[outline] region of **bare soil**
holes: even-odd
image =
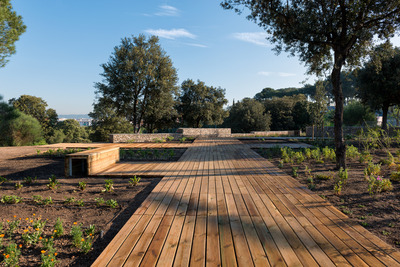
[[[162,178],[142,178],[136,187],[131,186],[127,178],[112,178],[114,182],[114,191],[108,193],[102,192],[105,184],[104,180],[109,178],[95,177],[75,177],[67,179],[63,177],[64,169],[64,158],[53,158],[35,157],[36,150],[32,148],[20,147],[22,148],[0,148],[0,176],[6,177],[9,181],[0,185],[0,198],[6,195],[14,195],[22,198],[23,202],[15,204],[8,204],[0,203],[0,221],[7,227],[7,221],[20,220],[21,223],[13,240],[18,244],[22,245],[21,251],[20,266],[39,266],[41,262],[42,243],[27,246],[20,237],[28,225],[30,220],[40,217],[47,221],[43,236],[43,238],[50,237],[54,229],[53,225],[58,218],[62,219],[65,231],[63,236],[55,239],[55,248],[57,252],[57,266],[90,266],[140,205],[160,180]],[[92,248],[89,253],[85,254],[71,244],[70,229],[75,223],[85,229],[92,225],[96,225],[96,232]],[[117,208],[112,208],[105,205],[98,206],[94,198],[102,198],[106,201],[110,199],[116,200],[119,204]],[[47,185],[51,175],[55,175],[60,182],[58,190],[50,190]],[[33,201],[33,195],[39,195],[45,198],[52,198],[53,204],[41,205]],[[23,182],[26,176],[37,177],[36,181],[31,184],[24,184],[21,189],[14,188],[17,181]],[[84,201],[83,207],[75,203],[65,204],[66,198],[73,198]],[[83,191],[78,188],[78,183],[82,181],[87,183],[87,188]],[[3,259],[3,249],[0,245],[0,263]],[[2,245],[7,244],[7,233]]]
[[[347,159],[348,175],[348,182],[343,188],[340,195],[336,195],[334,189],[334,179],[324,180],[314,178],[314,182],[315,186],[312,190],[335,206],[348,216],[350,219],[355,221],[387,242],[395,247],[400,248],[400,182],[392,182],[393,190],[389,192],[384,192],[374,195],[368,194],[368,183],[363,172],[368,163],[361,163],[356,159]],[[337,175],[334,162],[330,162],[318,163],[314,160],[309,159],[300,164],[296,164],[284,163],[281,169],[286,173],[294,177],[301,183],[308,187],[309,183],[306,171],[306,165],[311,171],[311,175],[320,174],[332,174]],[[375,165],[382,160],[388,158],[386,150],[382,149],[371,152]],[[382,178],[389,178],[391,173],[396,171],[396,167],[399,166],[399,158],[396,158],[397,165],[391,167],[382,165]],[[281,158],[278,156],[265,156],[278,168]],[[400,149],[390,148],[390,152],[396,157],[396,152]],[[293,167],[298,169],[298,176],[293,175]],[[254,149],[262,155],[262,150]]]

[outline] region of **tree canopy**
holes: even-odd
[[[345,1],[329,0],[314,1],[304,0],[295,0],[291,1],[273,0],[256,1],[252,0],[225,0],[220,4],[227,9],[233,9],[239,13],[243,12],[242,5],[249,9],[250,13],[247,17],[266,30],[269,40],[276,44],[275,48],[276,52],[286,51],[293,55],[298,55],[308,68],[309,73],[321,74],[323,71],[330,70],[335,106],[334,127],[336,155],[336,167],[346,167],[345,154],[346,150],[343,133],[343,105],[344,99],[340,77],[343,66],[353,66],[359,64],[361,59],[367,55],[369,50],[377,38],[388,40],[397,31],[400,24],[400,6],[398,0],[373,1],[369,0],[355,1],[349,0]]]
[[[184,80],[181,86],[181,93],[179,99],[178,110],[185,126],[199,128],[205,125],[219,125],[223,123],[224,118],[228,116],[228,114],[223,107],[228,102],[225,96],[225,90],[221,88],[216,88],[211,86],[207,86],[204,82],[198,80],[196,84],[192,79]]]
[[[389,107],[400,104],[400,49],[386,46],[378,46],[374,54],[371,58],[370,61],[366,63],[365,67],[358,72],[358,96],[364,104],[369,105],[374,110],[383,109],[382,129],[386,129],[387,125],[387,118]]]
[[[171,116],[175,115],[174,110],[175,103],[174,98],[178,89],[176,85],[177,81],[176,69],[173,67],[172,62],[158,43],[158,37],[152,36],[147,39],[143,34],[137,37],[123,38],[120,45],[114,48],[114,51],[107,63],[101,65],[103,69],[102,75],[104,80],[95,84],[97,97],[97,104],[106,105],[115,110],[116,114],[125,118],[132,123],[135,131],[139,131],[140,127],[143,125],[150,128],[150,131],[172,121]]]
[[[15,43],[19,38],[20,35],[25,32],[26,26],[23,24],[22,17],[18,15],[13,9],[10,0],[0,0],[0,68],[5,66],[8,61],[7,58],[15,53]]]
[[[229,115],[224,122],[224,127],[230,127],[234,133],[247,133],[251,131],[266,131],[270,130],[271,118],[270,114],[266,113],[264,105],[260,102],[256,100],[249,98],[244,98],[244,99],[235,103],[228,109]]]

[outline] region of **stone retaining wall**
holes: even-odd
[[[231,137],[231,129],[229,128],[179,128],[176,133],[180,133],[184,136],[198,137],[200,136],[219,137]]]
[[[353,136],[353,137],[358,135],[361,131],[363,128],[364,132],[367,131],[367,128],[362,126],[346,126],[344,127],[343,128],[343,133],[344,137],[348,136],[349,135]],[[334,127],[324,127],[323,131],[324,137],[329,137],[334,138]],[[313,127],[306,127],[306,136],[308,137],[312,137],[313,135]],[[321,129],[316,130],[316,127],[314,127],[314,137],[322,137],[322,133]],[[391,135],[395,135],[396,131],[400,129],[400,127],[390,127],[389,130],[389,134]]]
[[[110,137],[110,142],[113,143],[120,143],[141,142],[152,142],[156,140],[157,139],[166,139],[170,136],[174,137],[174,139],[180,139],[182,136],[182,134],[174,133],[153,133],[147,134],[111,134]]]

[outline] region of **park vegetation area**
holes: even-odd
[[[246,7],[251,13],[247,17],[266,31],[277,52],[285,51],[297,56],[308,68],[308,74],[317,74],[319,78],[315,83],[296,88],[262,88],[257,94],[229,103],[225,95],[226,89],[190,77],[178,84],[177,70],[156,36],[139,35],[122,38],[102,68],[101,80],[96,82],[94,88],[96,95],[90,115],[94,124],[83,127],[74,118],[60,122],[56,110],[49,107],[43,96],[22,95],[7,102],[0,96],[0,146],[29,146],[62,143],[108,142],[110,134],[125,133],[174,133],[179,127],[206,128],[231,128],[233,133],[248,133],[252,131],[266,131],[305,130],[309,125],[318,132],[329,126],[335,127],[332,135],[306,139],[312,147],[296,149],[279,146],[271,148],[255,148],[256,152],[268,159],[285,174],[290,175],[305,186],[333,204],[353,220],[375,233],[392,245],[400,248],[400,85],[400,49],[389,43],[400,24],[400,11],[398,1],[332,1],[269,1],[223,0],[221,6],[241,14]],[[36,266],[73,265],[82,260],[92,262],[156,185],[161,177],[99,178],[84,177],[63,179],[64,155],[78,151],[73,149],[46,150],[38,150],[36,155],[0,160],[0,167],[8,166],[6,173],[0,173],[0,206],[3,212],[0,222],[0,261],[5,266],[27,265]],[[0,69],[6,66],[9,57],[15,53],[15,43],[26,28],[22,20],[13,10],[9,0],[0,0]],[[177,161],[185,149],[141,149],[127,148],[120,151],[121,161]],[[343,129],[349,126],[360,126],[356,134],[344,134]],[[112,229],[106,229],[116,215],[120,223]],[[154,140],[154,142],[187,142],[185,137],[179,140]],[[34,168],[40,173],[33,177],[29,170]],[[245,142],[265,143],[264,138]],[[377,115],[382,116],[382,123],[377,123]],[[66,212],[70,215],[68,219],[61,219]]]

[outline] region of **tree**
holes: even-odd
[[[260,92],[255,95],[254,98],[255,99],[259,101],[270,99],[273,97],[293,96],[296,95],[302,94],[306,95],[310,97],[313,97],[315,93],[315,86],[313,85],[306,84],[304,87],[300,88],[284,88],[278,89],[268,88],[270,87],[265,88]]]
[[[199,128],[205,125],[219,125],[223,123],[224,118],[229,114],[224,110],[223,106],[228,103],[227,99],[225,97],[225,89],[206,86],[204,82],[198,80],[196,84],[193,80],[189,79],[183,82],[181,86],[181,93],[179,99],[179,104],[177,108],[182,118],[184,125],[191,127]]]
[[[46,109],[48,105],[47,105],[46,101],[39,97],[27,95],[22,95],[17,99],[10,99],[9,102],[11,104],[17,109],[24,113],[33,117],[38,120],[42,128],[43,133],[46,140],[50,143],[49,139],[53,139],[52,137],[55,133],[55,128],[58,122],[58,116],[55,110],[50,108],[51,109]]]
[[[346,149],[344,141],[343,128],[343,106],[344,98],[340,78],[343,66],[354,66],[365,56],[377,38],[388,40],[396,32],[400,24],[400,6],[397,0],[374,1],[368,0],[353,1],[339,0],[322,0],[318,1],[300,0],[287,1],[273,0],[256,1],[252,0],[225,0],[220,4],[226,9],[234,9],[238,14],[242,12],[241,5],[251,10],[248,17],[266,30],[269,35],[268,39],[272,42],[277,44],[275,49],[278,53],[283,50],[293,55],[298,54],[300,59],[309,67],[308,72],[320,74],[325,70],[331,70],[331,78],[335,103],[334,127],[336,155],[336,167],[346,167],[345,154]]]
[[[305,114],[305,118],[294,114],[294,111],[297,110],[297,112],[308,113],[307,106],[308,105],[302,102],[306,102],[306,97],[303,95],[296,95],[294,96],[286,96],[279,98],[274,96],[272,99],[268,99],[262,102],[264,104],[266,112],[271,113],[271,130],[275,131],[284,130],[296,130],[300,129],[303,124],[309,124],[309,115]],[[295,105],[300,102],[304,104]]]
[[[85,143],[90,142],[89,137],[89,135],[85,128],[85,127],[80,126],[79,122],[73,119],[66,119],[68,120],[61,121],[58,126],[60,130],[62,130],[65,137],[64,138],[63,142],[68,143]]]
[[[371,58],[369,62],[366,63],[365,67],[358,72],[358,82],[359,86],[358,91],[358,96],[362,101],[363,103],[368,105],[375,110],[382,109],[383,116],[382,121],[382,129],[387,129],[387,118],[389,107],[400,104],[400,49],[385,45],[376,47],[375,53]]]
[[[93,141],[98,141],[105,142],[109,140],[109,134],[120,133],[129,133],[133,132],[133,127],[131,123],[127,121],[125,117],[119,116],[116,114],[116,110],[111,107],[105,103],[99,103],[94,104],[94,110],[88,115],[94,119],[92,127],[93,131],[94,131],[90,138]]]
[[[225,119],[224,123],[224,127],[228,127],[232,129],[233,132],[240,133],[247,133],[251,131],[266,131],[270,130],[271,118],[270,114],[265,113],[265,108],[263,104],[256,100],[249,98],[245,98],[241,101],[239,101],[231,106],[228,110],[230,115]]]
[[[0,145],[7,146],[21,146],[26,145],[41,144],[44,142],[41,127],[39,123],[36,119],[31,116],[25,114],[14,108],[14,107],[3,102],[0,102]],[[0,97],[0,101],[3,99]]]
[[[102,64],[104,81],[95,84],[99,104],[107,104],[110,108],[115,110],[117,115],[126,118],[133,126],[136,133],[140,128],[143,124],[149,127],[162,126],[164,121],[167,122],[171,121],[171,116],[175,103],[174,98],[178,89],[176,85],[177,79],[176,69],[173,67],[172,62],[158,43],[158,38],[152,35],[147,41],[145,35],[139,35],[138,37],[126,38],[122,39],[120,46],[115,47],[112,55],[107,64]]]
[[[23,24],[22,17],[18,15],[13,9],[10,0],[0,0],[0,68],[5,66],[8,61],[6,57],[10,57],[13,54],[15,54],[15,45],[14,43],[18,40],[20,35],[25,32],[26,26]]]
[[[344,124],[349,126],[360,125],[361,125],[367,122],[371,122],[376,123],[376,117],[374,112],[373,112],[359,101],[350,101],[344,108]]]

